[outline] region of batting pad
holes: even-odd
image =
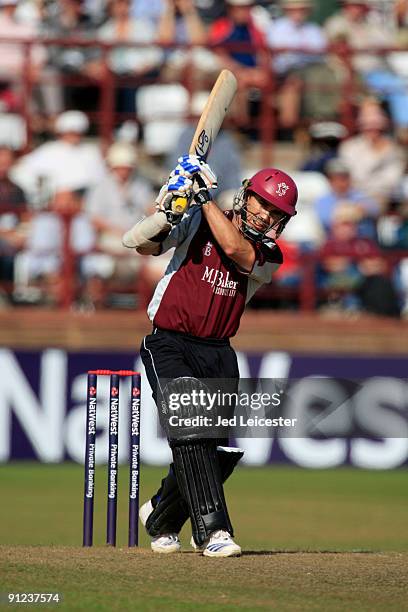
[[[154,508],[147,520],[146,525],[146,529],[149,535],[153,537],[168,533],[179,533],[189,517],[189,509],[180,492],[174,470],[174,465],[171,464],[169,472],[165,479],[163,479],[159,490],[152,500]],[[225,447],[217,446],[217,453],[221,474],[222,482],[226,481],[232,473],[235,467],[244,454],[243,449],[232,447]]]
[[[197,545],[201,546],[213,531],[224,530],[233,535],[233,530],[226,505],[223,489],[222,480],[215,440],[196,440],[188,442],[173,444],[172,449],[175,473],[181,494],[188,506],[192,527],[193,536]]]

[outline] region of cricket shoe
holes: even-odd
[[[170,533],[168,534],[163,534],[151,538],[151,548],[153,552],[161,554],[167,554],[180,552],[181,548],[181,544],[177,533]],[[153,506],[150,499],[140,507],[139,513],[139,517],[144,527],[149,516],[153,510]]]
[[[227,531],[219,530],[212,533],[206,544],[204,545],[202,555],[209,557],[235,557],[241,555],[241,547],[234,542],[230,534]]]

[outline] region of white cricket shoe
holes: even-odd
[[[209,557],[232,557],[241,555],[241,547],[235,543],[229,533],[223,530],[219,530],[212,533],[208,541],[204,546],[203,555]]]
[[[170,533],[168,534],[162,534],[151,539],[151,548],[153,552],[161,554],[167,554],[180,552],[181,548],[181,544],[177,533]],[[141,523],[145,526],[149,516],[153,510],[151,500],[149,500],[139,508],[139,516]]]
[[[171,533],[169,534],[163,534],[159,536],[152,538],[151,543],[151,548],[153,552],[163,554],[168,554],[173,553],[180,552],[181,548],[181,544],[177,534],[175,533]]]

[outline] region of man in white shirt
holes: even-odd
[[[65,111],[57,119],[55,125],[56,139],[39,146],[30,153],[22,158],[16,169],[15,175],[18,183],[22,185],[33,199],[48,200],[47,196],[53,195],[57,191],[67,190],[72,191],[88,189],[99,182],[107,174],[104,162],[98,147],[91,143],[84,142],[84,136],[88,129],[89,123],[85,114],[79,111]]]
[[[270,24],[267,37],[268,43],[271,48],[300,48],[314,52],[324,52],[326,45],[326,38],[320,26],[308,20],[312,6],[312,0],[282,0],[281,5],[285,15]],[[316,56],[306,54],[299,52],[289,52],[276,55],[274,65],[276,71],[280,74],[286,74],[291,70],[301,68],[310,63],[316,60]]]
[[[116,142],[109,148],[106,158],[109,171],[105,177],[88,192],[85,205],[86,211],[99,235],[100,244],[111,245],[111,251],[123,254],[122,236],[128,227],[150,212],[146,210],[147,203],[154,201],[154,194],[148,182],[135,174],[137,163],[137,155],[133,146],[124,142]]]

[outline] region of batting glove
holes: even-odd
[[[176,225],[181,219],[192,199],[193,195],[193,181],[189,178],[180,175],[176,176],[170,177],[166,184],[162,187],[156,200],[156,206],[158,210],[164,211],[169,222]],[[178,198],[182,198],[186,200],[186,204],[183,209],[179,211],[175,205]]]
[[[217,188],[217,177],[209,165],[196,155],[186,155],[178,158],[178,164],[169,176],[184,176],[190,178],[195,178],[196,175],[200,176],[203,180],[207,189]]]

